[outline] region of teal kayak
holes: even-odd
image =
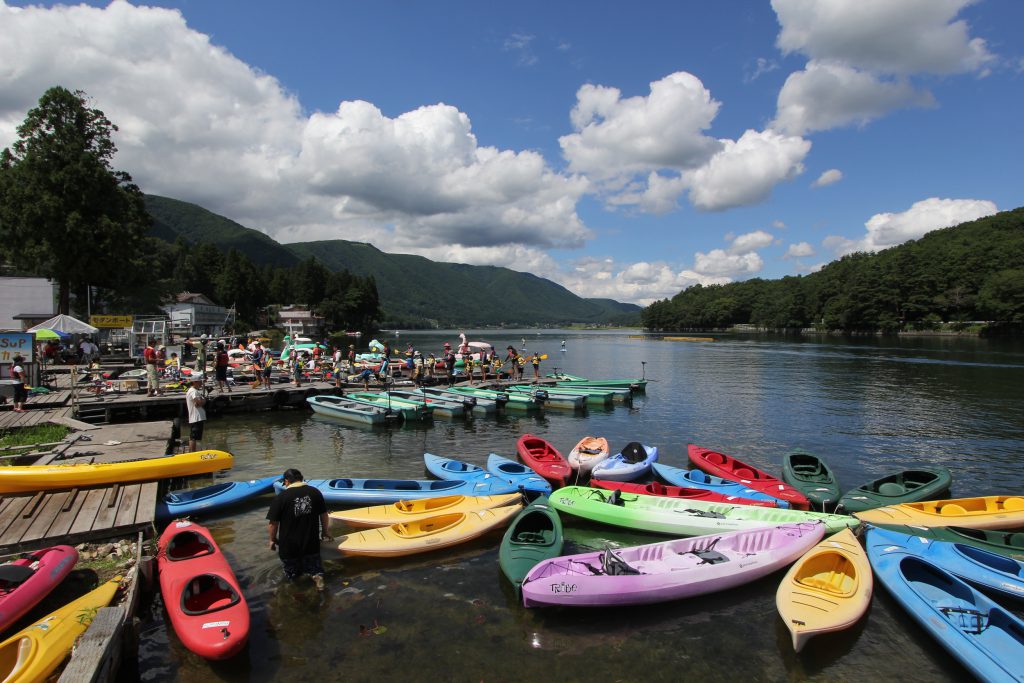
[[[520,512],[507,529],[499,548],[499,565],[503,573],[516,588],[520,588],[523,580],[532,568],[540,562],[561,555],[564,541],[562,524],[558,513],[550,506],[547,496],[541,496]]]
[[[880,507],[942,498],[949,491],[952,481],[952,474],[946,467],[920,467],[906,470],[885,476],[862,485],[844,494],[839,501],[839,507],[846,513],[853,513]]]
[[[821,521],[826,525],[826,535],[857,526],[860,522],[852,516],[778,508],[737,505],[618,492],[568,485],[553,492],[550,499],[553,507],[560,511],[594,521],[637,530],[674,535],[692,536],[755,528],[780,524]]]
[[[465,386],[459,386],[455,387],[451,387],[448,391],[468,396],[476,396],[499,401],[506,398],[507,402],[503,405],[507,409],[517,409],[530,411],[534,410],[538,410],[542,407],[540,402],[533,398],[522,394],[518,394]]]
[[[371,392],[359,392],[351,394],[347,394],[343,397],[349,401],[377,407],[401,416],[406,421],[423,421],[431,419],[433,414],[433,409],[421,403],[415,404],[397,399],[390,399],[382,394],[375,394]]]
[[[561,394],[566,394],[582,396],[584,397],[588,405],[599,405],[610,406],[617,400],[626,401],[631,395],[629,390],[619,390],[596,388],[583,388],[557,387],[556,391]],[[508,386],[507,390],[511,391],[515,389],[532,389],[534,385],[525,385],[517,384]]]
[[[824,510],[836,507],[841,496],[841,491],[836,477],[825,461],[817,456],[803,451],[795,450],[786,454],[783,458],[782,480],[802,493],[816,509]]]

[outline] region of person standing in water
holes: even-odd
[[[317,489],[306,484],[300,471],[291,467],[283,473],[284,490],[275,497],[267,513],[270,550],[277,549],[286,579],[291,582],[303,574],[309,575],[319,591],[323,591],[325,586],[320,547],[320,540],[332,540],[329,531],[329,517],[322,493]]]

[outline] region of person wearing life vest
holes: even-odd
[[[539,371],[541,359],[540,354],[535,352],[531,357],[530,361],[533,367],[534,377],[535,382],[540,379]]]

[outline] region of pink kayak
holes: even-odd
[[[78,552],[72,546],[60,545],[39,550],[11,562],[0,565],[0,632],[4,631],[45,597],[65,578],[75,565],[78,559]]]
[[[690,597],[728,589],[760,578],[794,562],[822,539],[825,533],[825,524],[816,521],[737,531],[625,548],[558,557],[541,562],[530,571],[522,583],[523,602],[526,607],[549,606],[609,606],[653,603]]]

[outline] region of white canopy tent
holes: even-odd
[[[46,329],[69,334],[94,334],[98,332],[98,328],[92,326],[71,316],[63,314],[58,315],[27,330],[29,332],[34,332],[39,330]]]

